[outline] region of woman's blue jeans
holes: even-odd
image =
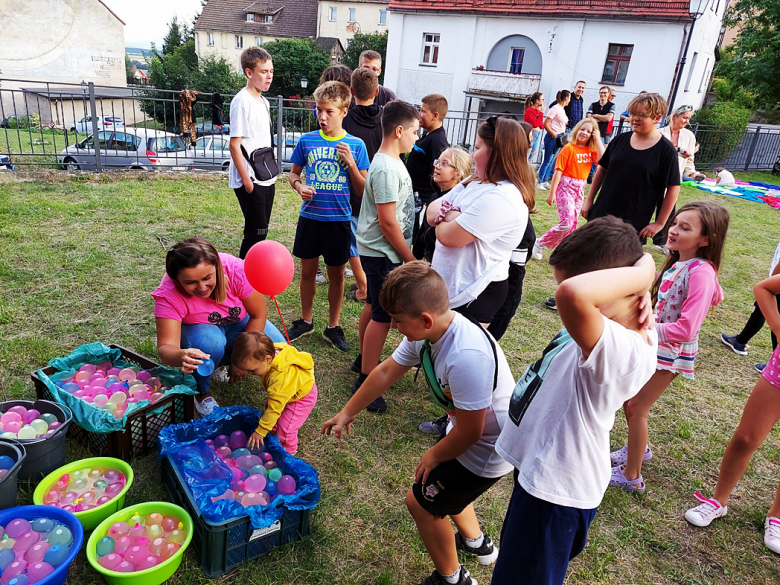
[[[542,165],[540,168],[538,179],[540,183],[543,182],[548,181],[553,177],[556,149],[556,137],[551,136],[549,132],[545,132],[543,146],[544,144],[544,157]]]
[[[246,315],[242,320],[236,323],[223,325],[209,324],[181,324],[181,349],[196,348],[209,355],[216,365],[230,366],[231,353],[234,343],[238,336],[245,331],[250,315]],[[266,320],[265,333],[274,343],[287,342],[283,336],[270,320]],[[196,380],[199,391],[204,394],[209,392],[210,384],[210,376],[202,376],[196,371],[192,374]]]

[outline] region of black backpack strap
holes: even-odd
[[[465,313],[458,313],[474,324],[483,332],[490,344],[494,358],[493,392],[497,388],[498,374],[498,361],[496,344],[489,332],[483,327],[481,323],[472,316]]]

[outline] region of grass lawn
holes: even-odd
[[[0,181],[0,394],[3,400],[34,398],[30,372],[86,342],[118,343],[156,359],[153,302],[149,294],[163,275],[165,251],[176,241],[194,235],[204,236],[224,252],[238,253],[243,222],[236,199],[223,178],[112,174],[20,182],[20,173],[4,173]],[[780,559],[763,546],[763,520],[780,478],[780,444],[776,433],[760,448],[730,502],[730,515],[705,529],[694,529],[683,518],[696,490],[712,495],[721,457],[757,377],[752,364],[768,360],[771,348],[768,328],[753,339],[749,357],[738,357],[718,341],[720,332],[738,333],[752,308],[752,284],[765,277],[780,234],[780,213],[771,207],[683,187],[682,202],[705,198],[728,207],[732,221],[720,278],[727,300],[710,314],[701,333],[696,381],[677,380],[656,406],[650,418],[651,442],[656,457],[644,467],[647,493],[638,497],[609,489],[591,531],[587,548],[571,565],[567,583],[771,583],[780,582]],[[346,441],[320,437],[319,426],[346,402],[355,376],[348,369],[356,351],[344,355],[328,345],[319,335],[327,316],[326,287],[319,286],[315,306],[316,333],[295,344],[314,355],[320,400],[302,431],[299,455],[319,469],[323,498],[312,517],[312,539],[282,548],[225,576],[220,582],[234,584],[308,583],[381,584],[418,583],[433,569],[403,502],[418,458],[434,441],[415,430],[420,421],[440,415],[428,397],[424,382],[408,375],[388,393],[389,409],[385,415],[362,414]],[[501,344],[517,379],[561,327],[557,314],[542,307],[556,286],[547,262],[530,262],[520,308]],[[299,201],[284,181],[279,183],[270,236],[292,248]],[[136,483],[128,494],[127,505],[166,498],[154,456],[134,460]],[[508,476],[476,503],[485,532],[497,540],[512,487]],[[266,395],[256,378],[234,385],[215,385],[214,393],[219,403],[261,406]],[[170,583],[205,583],[192,550]],[[345,300],[341,319],[349,341],[356,350],[359,304]],[[286,324],[299,316],[298,278],[279,299]],[[81,552],[71,569],[70,583],[102,583]],[[556,221],[556,211],[544,203],[546,193],[537,193],[539,213],[532,218],[539,236]],[[463,558],[476,580],[489,584],[491,570]],[[627,427],[619,414],[613,432],[613,449],[623,445]],[[68,461],[86,457],[88,452],[69,441]],[[21,486],[20,504],[31,503],[32,486]],[[779,183],[769,173],[750,173],[751,179]],[[393,331],[386,353],[401,339]],[[653,248],[659,267],[663,257]]]

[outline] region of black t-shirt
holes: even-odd
[[[612,138],[598,164],[607,171],[594,204],[589,214],[588,219],[612,215],[631,223],[639,232],[650,223],[657,204],[664,198],[667,186],[680,186],[680,175],[677,154],[672,144],[667,138],[663,137],[653,147],[643,150],[635,150],[630,143],[632,133],[624,133]]]
[[[598,101],[590,104],[589,110],[592,114],[601,115],[606,115],[614,111],[614,104],[608,100],[603,107]],[[603,138],[607,135],[607,128],[610,122],[597,121],[600,133]]]
[[[507,300],[516,300],[521,297],[526,264],[530,259],[536,239],[534,227],[529,217],[524,235],[516,248],[516,252],[521,252],[525,251],[525,257],[522,264],[514,261],[510,261],[509,268],[509,280],[508,285]]]
[[[433,163],[449,145],[444,127],[440,127],[432,132],[424,134],[416,143],[407,157],[406,166],[412,181],[413,190],[418,192],[426,204],[430,199],[438,190],[432,179]]]

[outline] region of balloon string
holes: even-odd
[[[281,323],[282,323],[285,336],[289,345],[291,343],[285,324],[279,307],[278,302],[275,296],[271,294],[271,298],[274,300],[280,319]]]

